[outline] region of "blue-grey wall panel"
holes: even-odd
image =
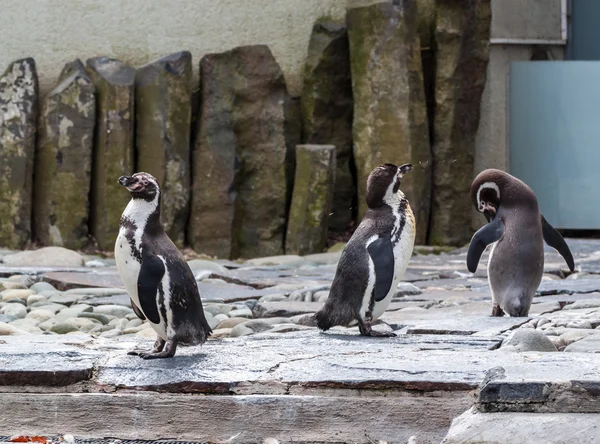
[[[549,222],[557,228],[578,229],[600,229],[600,62],[553,61],[549,62],[512,62],[510,71],[509,110],[510,173],[526,182],[536,193],[541,210]]]

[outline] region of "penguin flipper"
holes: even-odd
[[[541,216],[542,224],[542,230],[544,241],[550,246],[558,251],[560,255],[564,258],[571,272],[574,272],[575,267],[574,264],[574,260],[571,252],[567,244],[564,239],[557,230],[548,223],[543,216]]]
[[[375,276],[374,299],[378,302],[384,299],[388,294],[391,287],[394,275],[394,261],[393,248],[390,236],[380,237],[369,244],[367,250],[373,262],[375,271]]]
[[[476,270],[480,259],[487,246],[501,239],[504,233],[504,225],[500,218],[497,217],[491,222],[485,225],[474,234],[471,240],[467,254],[467,267],[470,272],[474,273]]]
[[[161,282],[165,272],[164,262],[158,256],[143,255],[142,262],[137,283],[138,295],[142,311],[150,322],[157,324],[161,322],[158,309],[157,298],[158,287]]]

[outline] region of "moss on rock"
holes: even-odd
[[[286,237],[286,254],[294,254],[303,255],[322,252],[326,243],[328,227],[328,216],[331,210],[333,193],[335,181],[336,164],[335,147],[330,145],[298,145],[296,152],[296,170],[295,179]]]
[[[133,173],[134,165],[134,102],[135,70],[123,62],[105,57],[97,57],[87,61],[88,72],[96,88],[97,117],[94,146],[92,176],[90,218],[90,230],[101,250],[112,250],[118,233],[120,217],[130,198],[129,194],[116,182],[121,175],[129,175]]]
[[[88,225],[89,207],[88,201],[91,182],[92,155],[96,110],[95,105],[94,87],[81,61],[77,60],[66,65],[60,77],[57,85],[44,100],[40,120],[40,131],[35,170],[35,200],[33,216],[34,224],[34,236],[37,242],[43,245],[63,246],[71,249],[82,249],[89,243]]]
[[[14,249],[22,248],[30,241],[31,231],[32,187],[35,146],[36,124],[38,113],[38,84],[35,63],[32,57],[12,62],[0,78],[0,197],[0,246]]]

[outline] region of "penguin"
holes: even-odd
[[[325,331],[336,325],[352,326],[358,324],[360,335],[390,337],[396,334],[375,331],[371,327],[371,323],[382,315],[387,308],[408,265],[414,245],[416,228],[415,219],[408,201],[400,188],[402,177],[412,169],[412,165],[406,164],[399,167],[391,164],[385,164],[373,169],[367,180],[366,201],[368,209],[363,219],[348,242],[340,257],[328,299],[323,308],[314,315],[314,320],[319,328]]]
[[[471,191],[471,199],[477,211],[484,214],[488,222],[473,235],[467,253],[467,267],[470,272],[475,272],[482,254],[488,245],[493,244],[488,263],[488,279],[493,301],[492,316],[527,316],[535,293],[542,279],[544,263],[544,241],[559,252],[566,262],[570,270],[574,272],[574,261],[570,250],[563,238],[545,219],[539,210],[537,199],[531,188],[522,181],[507,173],[496,169],[487,169],[479,174],[473,181]]]
[[[121,217],[119,233],[115,245],[115,258],[118,272],[130,297],[133,310],[140,319],[149,321],[158,336],[152,351],[132,350],[128,354],[138,355],[144,359],[166,358],[174,356],[178,344],[195,345],[204,343],[212,331],[205,317],[199,292],[193,273],[179,250],[165,233],[160,221],[160,211],[161,191],[157,181],[151,174],[140,172],[130,176],[121,176],[117,182],[129,191],[132,197]]]

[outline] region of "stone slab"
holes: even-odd
[[[475,443],[500,444],[545,443],[549,444],[568,443],[597,443],[600,439],[600,430],[597,414],[573,413],[556,413],[552,414],[526,413],[479,413],[471,409],[452,421],[452,426],[441,444],[458,444]]]
[[[600,292],[600,280],[596,279],[584,279],[570,280],[550,280],[541,282],[536,294],[541,295],[562,294],[585,293]]]
[[[96,360],[102,355],[98,352],[83,348],[80,341],[57,341],[53,336],[33,335],[24,340],[13,340],[13,338],[7,338],[0,341],[0,386],[28,385],[45,386],[64,386],[90,379],[93,373],[93,366]]]
[[[57,272],[66,273],[85,273],[91,271],[91,268],[81,267],[60,267],[28,266],[18,267],[4,266],[0,266],[0,277],[8,277],[14,275],[42,275],[46,273],[53,273]]]
[[[63,291],[75,288],[87,287],[120,288],[125,288],[115,268],[111,267],[107,267],[100,270],[94,270],[86,269],[84,273],[80,272],[49,272],[42,275],[43,280],[55,286],[58,290]]]
[[[0,405],[11,405],[11,415],[3,416],[2,433],[7,435],[26,434],[50,435],[59,432],[72,434],[77,437],[118,437],[122,439],[155,440],[159,437],[193,441],[223,442],[242,443],[285,442],[305,443],[328,442],[346,442],[370,444],[376,442],[405,443],[411,436],[418,435],[425,442],[440,442],[447,430],[452,418],[467,409],[471,402],[468,392],[450,397],[442,391],[430,396],[407,395],[400,398],[376,396],[309,396],[279,395],[214,396],[187,396],[151,393],[90,393],[72,394],[0,393]]]

